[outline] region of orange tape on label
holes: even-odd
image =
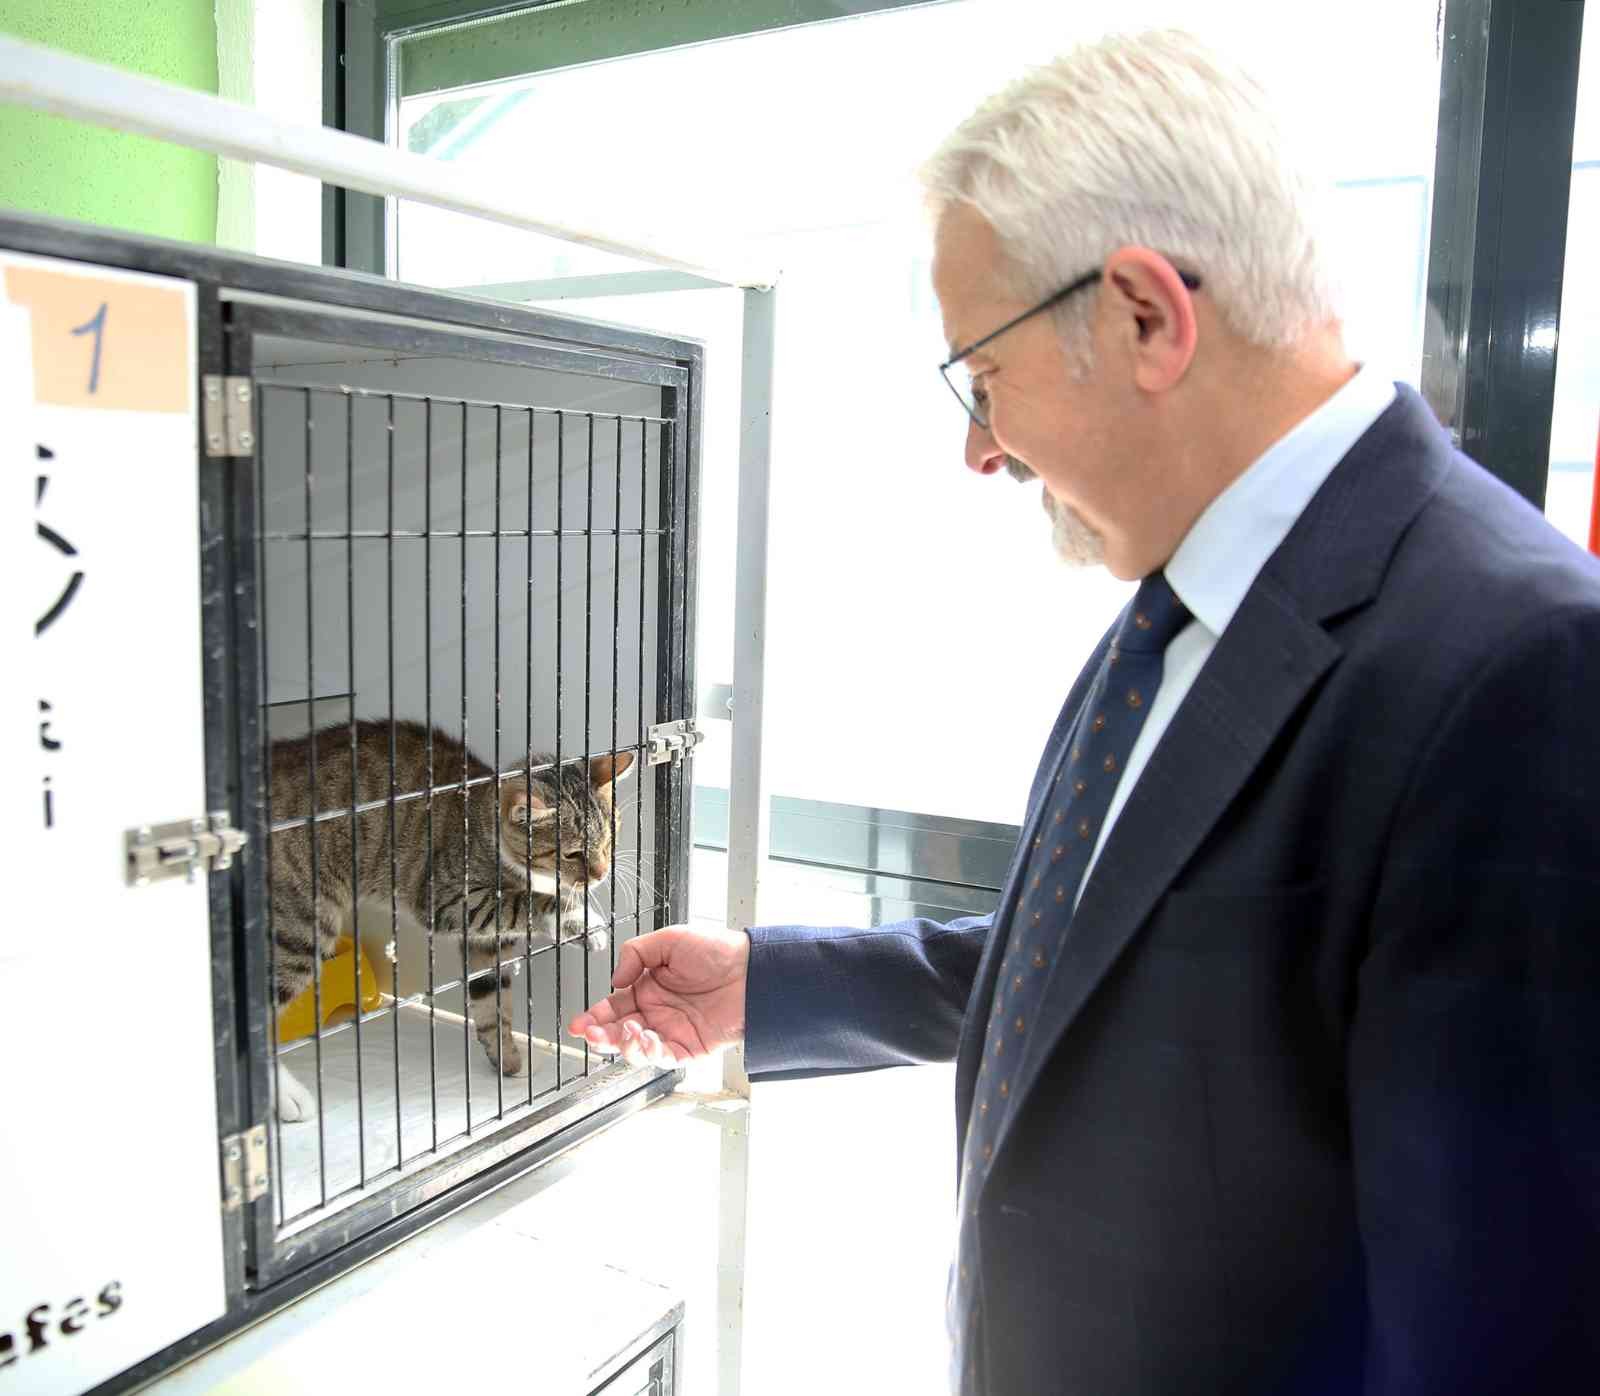
[[[9,266],[4,269],[5,297],[31,311],[36,403],[62,406],[176,413],[189,410],[191,400],[189,326],[184,295],[180,289],[28,266]]]

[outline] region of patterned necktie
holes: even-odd
[[[976,1196],[993,1160],[994,1143],[1015,1097],[1010,1085],[1041,1003],[1050,970],[1069,927],[1081,883],[1122,773],[1162,679],[1164,650],[1191,617],[1159,571],[1145,578],[1120,620],[1115,636],[1076,721],[1069,751],[1045,800],[1032,845],[1018,867],[1019,891],[1009,926],[999,929],[1008,937],[991,1002],[982,1061],[969,1120],[959,1198],[960,1220],[956,1265],[950,1294],[953,1391],[977,1394],[977,1280],[980,1262]]]

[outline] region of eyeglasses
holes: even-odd
[[[969,356],[1030,317],[1056,306],[1077,292],[1100,281],[1103,273],[1100,269],[1087,273],[979,339],[959,350],[939,366],[940,373],[973,422],[982,430],[988,430],[987,395],[975,387],[970,370],[963,363]],[[1193,273],[1179,271],[1179,277],[1191,292],[1201,287],[1201,278]]]

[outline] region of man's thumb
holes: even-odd
[[[676,932],[670,929],[645,934],[625,942],[620,949],[617,966],[612,979],[612,989],[619,990],[633,985],[646,970],[655,970],[668,963]]]

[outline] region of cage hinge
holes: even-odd
[[[127,886],[140,886],[181,876],[192,882],[198,869],[209,872],[227,869],[248,839],[245,833],[232,827],[227,811],[214,811],[210,815],[129,830],[125,834],[126,867],[125,872]]]
[[[254,387],[247,376],[206,374],[202,378],[202,420],[207,458],[250,456],[254,447],[252,404]]]
[[[252,1203],[266,1194],[269,1180],[266,1125],[259,1124],[248,1130],[226,1136],[221,1141],[223,1208],[225,1212],[236,1212],[244,1203]]]
[[[670,763],[678,764],[703,740],[705,734],[698,729],[693,719],[686,719],[652,727],[648,733],[648,764],[652,766]]]

